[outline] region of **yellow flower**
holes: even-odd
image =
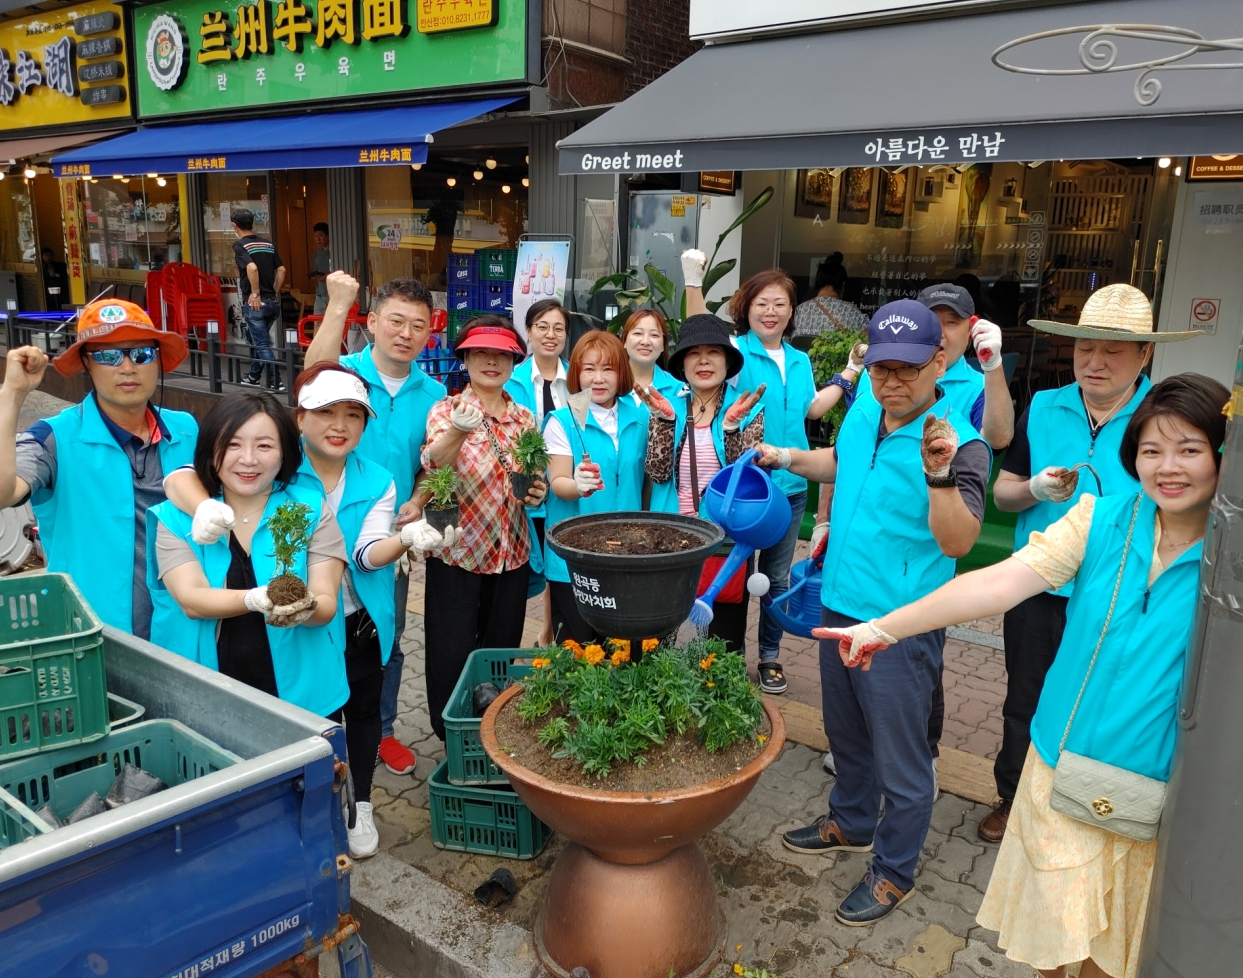
[[[714,683],[710,681],[706,683],[707,688],[711,688],[715,687],[715,683]]]
[[[705,658],[699,661],[700,670],[706,671],[711,668],[715,660],[715,653],[711,653]]]
[[[739,963],[735,963],[733,967],[734,974],[741,976],[745,974],[743,966]]]
[[[603,647],[598,644],[593,643],[588,645],[584,650],[584,656],[587,663],[592,666],[598,665],[605,658],[605,653]]]
[[[584,655],[584,650],[578,642],[572,639],[568,639],[562,643],[562,646],[573,653],[575,659],[582,659]]]
[[[767,737],[763,735],[757,735],[757,740],[761,746],[767,741]]]
[[[551,659],[547,658],[535,658],[532,662],[532,668],[537,669],[541,669],[549,667],[551,664]]]
[[[617,648],[613,653],[611,660],[613,666],[619,666],[622,664],[630,662],[630,653],[627,642],[627,647],[623,648]]]
[[[735,950],[739,951],[743,948],[743,944],[737,944]]]
[[[652,651],[660,645],[659,640],[654,638],[650,638],[642,640],[642,651],[645,653]]]

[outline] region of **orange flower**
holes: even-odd
[[[539,669],[548,668],[551,664],[551,659],[547,658],[535,658],[532,662],[532,668]]]
[[[710,669],[715,660],[715,653],[711,653],[705,658],[700,660],[699,665],[702,671],[706,671]]]
[[[629,654],[631,646],[629,640],[623,639],[609,638],[606,643],[612,650],[623,650]]]
[[[573,652],[575,660],[581,660],[584,656],[584,649],[578,642],[572,639],[568,639],[562,643],[562,647]]]
[[[652,651],[660,645],[659,640],[654,638],[650,638],[642,640],[642,651],[645,653]]]
[[[611,658],[611,662],[614,667],[631,661],[629,643],[626,643],[626,647],[615,649]]]
[[[605,653],[603,647],[598,644],[593,643],[588,645],[584,650],[584,656],[587,663],[592,666],[598,665],[605,657]]]

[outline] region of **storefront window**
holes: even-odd
[[[269,175],[265,173],[227,173],[205,175],[204,226],[206,241],[206,272],[231,280],[239,276],[233,249],[236,234],[232,225],[232,213],[238,209],[249,209],[254,215],[254,233],[271,238]]]
[[[0,182],[0,266],[7,270],[15,270],[14,265],[36,262],[37,252],[33,211],[29,189],[22,180],[10,178]]]
[[[112,269],[149,270],[158,268],[168,262],[182,260],[180,207],[176,177],[138,177],[124,179],[98,178],[83,183],[83,196],[87,228],[88,260],[91,266]]]

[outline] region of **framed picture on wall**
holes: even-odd
[[[838,223],[855,224],[868,224],[870,218],[873,184],[873,170],[869,168],[847,168],[842,175],[837,219]]]
[[[796,192],[794,208],[795,216],[814,218],[818,216],[823,220],[827,220],[830,215],[834,190],[834,182],[833,171],[827,168],[797,170]]]
[[[879,173],[875,227],[898,229],[904,226],[908,193],[908,170],[892,173],[882,169]]]

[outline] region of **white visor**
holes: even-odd
[[[360,378],[340,370],[325,370],[301,388],[298,397],[298,407],[307,410],[315,410],[338,402],[351,401],[361,404],[372,419],[377,416],[371,406],[366,385]]]

